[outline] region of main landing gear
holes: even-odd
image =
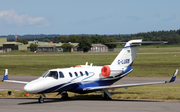
[[[61,91],[63,92],[59,92],[56,96],[60,94],[61,94],[62,98],[61,96],[61,99],[69,99],[67,91]]]
[[[108,90],[107,91],[106,89],[101,91],[102,93],[102,98],[106,100],[111,100],[111,95]]]
[[[62,93],[61,91],[61,97],[62,95],[61,99],[69,99],[67,91],[63,91]]]

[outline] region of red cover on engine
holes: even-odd
[[[81,67],[81,65],[77,65],[74,67]]]
[[[104,77],[108,77],[109,76],[111,71],[109,66],[108,65],[104,65],[106,66],[103,66],[102,70],[101,68],[101,73]]]

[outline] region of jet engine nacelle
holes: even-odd
[[[74,67],[82,67],[82,65],[77,65]]]
[[[122,68],[118,68],[114,66],[108,65],[104,65],[101,70],[101,74],[105,77],[114,76],[116,76],[122,73],[123,71],[123,69]]]

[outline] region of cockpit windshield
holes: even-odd
[[[49,71],[47,71],[40,77],[45,77],[46,75]]]
[[[58,79],[58,72],[56,71],[51,71],[44,77],[53,77],[54,79]]]

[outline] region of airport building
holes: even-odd
[[[108,47],[106,45],[100,44],[92,44],[92,47],[90,51],[88,52],[108,52]]]
[[[0,53],[4,52],[3,49],[3,44],[7,42],[7,38],[0,38]]]
[[[31,43],[39,45],[38,46],[36,53],[37,52],[62,52],[66,50],[61,47],[64,43],[57,43],[47,42],[43,42],[36,40],[32,41],[28,41],[28,44],[24,45],[23,43],[17,42],[7,42],[7,38],[0,38],[0,53],[5,52],[7,52],[15,50],[29,50],[30,52],[30,45]],[[88,51],[91,52],[108,52],[108,47],[106,45],[100,44],[92,44],[92,48]],[[80,43],[73,43],[69,42],[69,44],[73,45],[73,48],[71,48],[71,52],[78,52],[78,44]]]
[[[33,41],[28,41],[28,44],[32,44],[30,43],[37,44],[38,45],[37,52],[63,52],[64,50],[61,46],[65,43],[60,43],[62,42],[58,43],[47,42],[43,42],[36,40]],[[79,43],[73,43],[69,42],[69,45],[70,43],[73,47],[72,49],[71,47],[71,52],[73,52],[77,51],[77,48]]]
[[[29,50],[30,52],[30,45],[31,43],[36,44],[38,45],[37,52],[63,52],[64,50],[61,46],[65,43],[57,43],[47,42],[43,42],[36,40],[32,41],[28,41],[28,44],[24,45],[23,43],[17,42],[7,42],[7,38],[0,38],[0,53],[12,51],[17,50]],[[69,42],[69,44],[73,45],[73,48],[71,48],[71,52],[77,51],[77,48],[79,43],[73,43]]]
[[[7,42],[7,38],[0,38],[0,53],[5,52],[13,51],[14,50],[27,50],[28,45],[24,45],[23,43],[17,42]]]

